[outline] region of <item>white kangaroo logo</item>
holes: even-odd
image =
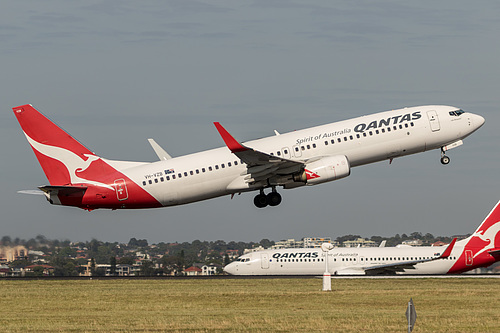
[[[83,154],[87,157],[86,161],[76,154],[64,148],[43,144],[36,141],[31,138],[25,133],[25,135],[31,146],[39,152],[44,155],[59,161],[66,167],[70,176],[70,180],[72,184],[79,183],[86,183],[107,188],[114,190],[114,187],[103,183],[81,178],[77,174],[77,172],[85,171],[93,162],[100,159],[100,157],[89,154]]]
[[[490,226],[487,230],[481,231],[477,231],[470,237],[476,237],[480,238],[483,242],[488,242],[489,244],[485,246],[482,250],[478,251],[474,256],[474,258],[478,256],[480,254],[490,249],[491,249],[495,248],[495,244],[494,241],[496,236],[499,231],[500,233],[500,221],[497,221],[497,222]],[[481,227],[477,229],[479,230]]]

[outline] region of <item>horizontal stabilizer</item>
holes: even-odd
[[[44,195],[44,192],[40,190],[20,190],[16,192],[22,194],[39,195]]]
[[[39,189],[43,191],[47,199],[51,204],[60,205],[67,205],[80,206],[82,202],[83,197],[87,189],[87,186],[57,186],[48,185],[44,186],[40,186]]]
[[[58,186],[46,185],[44,186],[40,186],[39,189],[46,193],[56,193],[62,195],[66,195],[66,196],[77,193],[83,193],[87,190],[87,186]]]
[[[496,248],[498,249],[493,249],[488,251],[488,253],[492,256],[496,258],[500,258],[500,249]]]
[[[160,145],[156,143],[154,139],[150,138],[149,137],[148,141],[157,155],[160,160],[168,160],[173,158],[160,146]]]

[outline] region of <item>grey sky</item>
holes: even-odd
[[[0,113],[0,140],[1,152],[0,235],[27,238],[42,234],[52,239],[126,241],[132,237],[145,238],[152,242],[166,241],[279,239],[352,234],[389,236],[417,231],[439,235],[471,233],[499,199],[497,168],[499,161],[498,135],[499,113],[500,5],[492,2],[448,1],[423,1],[407,3],[399,1],[216,1],[47,1],[5,1],[0,7],[0,62],[1,66],[0,99],[4,112]],[[449,152],[452,161],[447,167],[440,165],[438,150],[369,166],[354,168],[350,177],[339,181],[301,189],[281,191],[284,199],[278,208],[259,210],[252,205],[252,192],[231,199],[225,197],[180,207],[133,211],[94,211],[90,213],[74,208],[51,206],[41,197],[17,194],[16,190],[33,188],[48,183],[10,108],[29,102],[98,154],[111,159],[153,161],[157,158],[145,139],[153,136],[173,157],[224,145],[212,123],[219,120],[237,139],[246,140],[272,135],[274,129],[284,132],[399,107],[429,104],[454,105],[486,117],[486,124],[460,147]]]

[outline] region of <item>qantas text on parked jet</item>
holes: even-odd
[[[480,267],[486,267],[500,260],[500,201],[472,235],[466,239],[458,241],[454,239],[448,247],[440,246],[414,247],[406,245],[400,245],[396,247],[360,248],[334,248],[328,251],[317,248],[287,249],[266,250],[250,253],[242,256],[236,261],[226,266],[223,271],[235,275],[321,275],[325,270],[325,253],[327,253],[329,273],[337,275],[419,274],[457,274]]]
[[[275,188],[280,186],[286,189],[318,184],[339,179],[349,175],[352,167],[435,149],[441,149],[441,162],[446,165],[450,161],[444,152],[462,144],[462,140],[483,125],[484,118],[450,106],[420,106],[384,112],[283,134],[252,141],[241,144],[230,135],[218,122],[214,123],[227,146],[197,153],[173,158],[152,140],[150,142],[161,161],[151,163],[108,160],[96,155],[52,122],[30,105],[12,108],[51,185],[39,187],[52,204],[74,206],[89,210],[100,208],[152,208],[185,204],[221,196],[256,190],[261,192],[253,199],[256,207],[275,206],[281,202],[281,197]],[[267,188],[272,190],[266,195],[263,190]]]

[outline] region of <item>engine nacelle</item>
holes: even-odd
[[[322,159],[306,164],[305,171],[307,180],[306,185],[314,185],[322,183],[339,179],[346,177],[350,175],[350,165],[348,160],[345,155],[338,155],[321,158]]]

